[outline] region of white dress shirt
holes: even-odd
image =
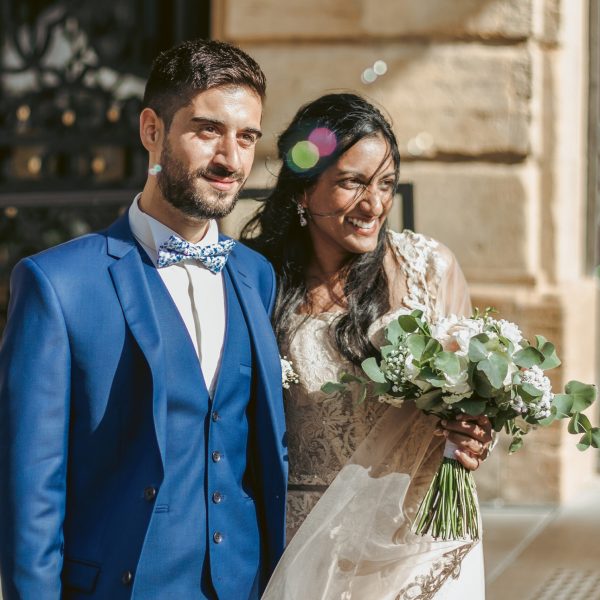
[[[223,277],[222,273],[213,273],[195,260],[185,260],[176,264],[160,268],[158,271],[182,318],[200,361],[201,368],[208,391],[212,398],[220,364],[224,342],[226,322],[226,304]],[[129,223],[134,235],[156,267],[159,247],[172,235],[178,235],[168,227],[142,211],[138,204],[141,194],[137,194],[129,210]],[[218,242],[218,224],[212,219],[205,235],[198,245],[206,245]]]

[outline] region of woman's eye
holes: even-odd
[[[350,180],[343,180],[340,182],[340,186],[346,189],[356,189],[362,186],[362,182],[352,179],[348,179]]]

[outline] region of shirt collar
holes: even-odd
[[[129,210],[129,221],[132,232],[137,241],[141,244],[156,265],[158,257],[158,248],[173,235],[180,237],[177,233],[159,221],[142,211],[139,206],[139,200],[142,194],[138,193],[134,199]],[[217,243],[219,234],[217,221],[211,218],[206,235],[195,245],[202,246]]]

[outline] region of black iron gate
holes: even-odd
[[[184,39],[210,36],[210,0],[108,0],[0,0],[0,330],[5,309],[9,271],[19,258],[110,223],[146,180],[147,156],[139,141],[138,119],[143,88],[153,58],[161,51]]]

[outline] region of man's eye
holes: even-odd
[[[199,133],[202,134],[211,135],[215,135],[218,133],[217,128],[213,125],[205,125],[201,127],[200,126]]]
[[[247,145],[253,145],[257,142],[257,138],[256,134],[249,133],[245,133],[241,135],[241,140]]]

